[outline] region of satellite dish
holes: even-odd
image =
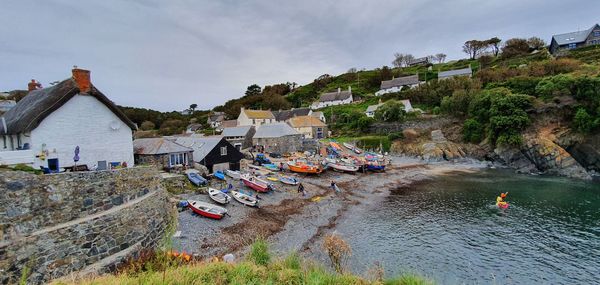
[[[111,121],[109,125],[111,129],[115,131],[120,129],[120,125],[118,121]]]

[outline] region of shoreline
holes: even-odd
[[[427,181],[439,176],[455,173],[472,173],[488,167],[486,163],[474,161],[428,163],[418,159],[403,157],[392,157],[392,165],[383,173],[362,173],[348,174],[329,171],[319,176],[293,175],[302,180],[308,195],[304,197],[297,193],[295,186],[285,186],[277,182],[275,191],[262,195],[261,208],[252,208],[244,206],[234,201],[226,206],[230,215],[222,220],[212,220],[197,216],[186,210],[178,214],[178,224],[177,231],[181,231],[181,236],[173,239],[174,249],[192,254],[202,259],[216,258],[232,252],[238,258],[244,255],[249,245],[258,237],[263,237],[271,244],[273,252],[277,255],[284,255],[293,251],[306,253],[319,244],[320,239],[328,232],[335,229],[338,221],[344,214],[351,213],[353,207],[363,204],[375,204],[386,198],[392,190]],[[181,194],[178,198],[210,201],[206,194],[193,195]],[[342,193],[335,193],[328,186],[332,180],[336,181]],[[231,183],[236,187],[240,187],[237,181]]]

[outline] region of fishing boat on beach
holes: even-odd
[[[279,171],[279,167],[274,164],[263,164],[262,166],[266,169],[272,171]]]
[[[225,174],[221,171],[220,170],[215,172],[214,171],[213,176],[216,178],[220,180],[225,180]]]
[[[228,176],[235,179],[240,179],[240,177],[241,173],[239,171],[231,170],[227,170],[226,169],[225,174]]]
[[[288,185],[292,185],[294,186],[299,184],[299,180],[293,177],[287,176],[281,176],[279,180],[281,182]]]
[[[195,172],[190,172],[186,174],[189,181],[193,184],[197,186],[205,185],[207,184],[207,180]]]
[[[225,214],[228,214],[226,209],[213,204],[192,200],[188,200],[188,207],[195,213],[202,216],[214,219],[222,219]]]
[[[340,172],[355,172],[359,170],[359,167],[352,164],[348,164],[340,162],[340,161],[333,160],[328,160],[326,163],[327,167]]]
[[[213,188],[209,188],[208,190],[208,194],[211,199],[218,203],[223,204],[227,204],[230,202],[231,198],[231,197],[220,190],[215,189]]]
[[[233,190],[234,191],[231,191],[233,198],[237,201],[245,205],[253,207],[258,207],[258,200],[257,198],[242,192]]]
[[[345,147],[350,150],[356,153],[357,154],[361,154],[362,152],[363,151],[359,148],[351,144],[345,142],[343,143],[344,147]]]
[[[381,162],[374,160],[376,161],[368,161],[365,165],[367,170],[376,171],[384,171],[385,169],[385,164]]]
[[[288,161],[287,164],[290,171],[299,173],[314,174],[320,174],[323,170],[321,166],[308,163],[309,162],[292,161]]]
[[[246,174],[247,175],[241,175],[240,179],[241,179],[244,184],[245,185],[250,188],[258,192],[262,192],[263,193],[268,192],[271,188],[268,182],[265,181],[257,177]]]

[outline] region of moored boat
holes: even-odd
[[[208,194],[210,198],[218,203],[222,204],[226,204],[230,202],[231,198],[231,197],[223,192],[223,191],[212,188],[209,188],[208,190]]]
[[[257,207],[258,205],[258,200],[257,198],[239,191],[232,190],[231,192],[234,199],[239,202],[243,204],[248,206]]]
[[[227,170],[226,169],[225,174],[228,176],[235,179],[240,179],[240,177],[241,173],[238,171],[231,170]]]
[[[222,219],[225,214],[228,213],[226,209],[213,204],[192,200],[188,200],[188,207],[195,213],[202,216],[214,219]]]
[[[290,170],[290,171],[299,173],[316,174],[320,174],[322,171],[322,167],[318,165],[314,165],[306,163],[302,163],[297,161],[288,161],[287,163]]]
[[[258,192],[268,192],[270,189],[269,183],[254,176],[248,175],[241,175],[240,179],[241,179],[244,184],[245,185],[254,190]]]

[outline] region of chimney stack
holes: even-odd
[[[341,93],[341,89],[342,88],[338,87],[338,91],[336,92]]]
[[[91,89],[91,85],[90,72],[89,70],[79,69],[76,65],[72,70],[73,79],[74,79],[81,93],[88,93]]]
[[[348,89],[349,92],[351,92],[351,86],[349,86]]]
[[[28,91],[30,92],[35,90],[40,89],[42,88],[41,84],[34,79],[31,79],[31,82],[28,83]]]

